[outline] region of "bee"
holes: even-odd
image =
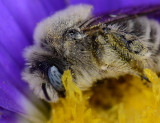
[[[47,101],[56,102],[60,97],[65,95],[65,90],[61,80],[64,71],[68,69],[71,71],[73,79],[77,86],[82,90],[87,90],[98,80],[105,78],[119,77],[128,74],[141,77],[147,79],[143,71],[146,67],[158,73],[160,72],[160,24],[156,19],[160,13],[160,6],[135,7],[131,7],[97,15],[92,15],[92,6],[82,4],[80,5],[71,6],[58,12],[39,23],[35,30],[34,37],[34,45],[27,48],[25,51],[26,66],[23,72],[23,79],[28,82],[30,87],[37,96]]]

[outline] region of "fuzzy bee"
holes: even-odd
[[[88,5],[77,5],[75,6],[71,6],[64,10],[58,12],[52,16],[49,17],[40,22],[35,30],[34,39],[34,45],[25,50],[26,67],[23,73],[23,77],[29,84],[34,93],[41,98],[49,101],[56,102],[60,96],[64,96],[65,90],[61,81],[62,74],[65,70],[70,69],[73,79],[77,86],[83,90],[85,90],[92,86],[92,84],[98,80],[105,78],[109,78],[122,76],[128,74],[146,78],[143,71],[144,68],[149,68],[156,72],[160,72],[160,26],[159,22],[152,18],[158,18],[160,11],[160,6],[140,7],[128,8],[98,15],[92,15],[92,6]]]

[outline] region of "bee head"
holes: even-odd
[[[24,56],[26,60],[26,65],[25,69],[23,73],[23,79],[28,82],[30,87],[37,96],[43,99],[54,102],[58,100],[59,96],[64,96],[65,91],[63,85],[61,81],[62,73],[63,75],[64,70],[68,69],[72,66],[75,66],[75,67],[71,68],[73,69],[76,67],[77,60],[84,59],[85,55],[84,56],[80,58],[81,54],[85,52],[87,47],[82,45],[86,43],[79,43],[84,39],[85,35],[80,32],[80,28],[76,25],[78,25],[86,19],[90,17],[91,15],[91,10],[92,6],[86,5],[79,5],[75,6],[72,6],[64,10],[58,12],[39,23],[35,30],[34,37],[34,45],[27,48],[26,49],[24,53]],[[82,51],[81,53],[78,51]]]

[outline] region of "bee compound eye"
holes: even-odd
[[[63,91],[64,89],[64,87],[61,80],[62,74],[58,71],[57,67],[53,66],[49,68],[48,71],[48,75],[50,82],[54,88],[58,91]]]

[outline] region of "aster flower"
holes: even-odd
[[[133,0],[129,1],[125,0],[111,0],[113,1],[105,0],[67,0],[69,1],[61,0],[57,1],[51,0],[46,1],[44,0],[20,0],[22,1],[16,0],[13,1],[9,0],[2,0],[0,3],[0,13],[1,11],[0,18],[0,69],[1,67],[0,76],[0,122],[4,123],[30,122],[47,122],[50,113],[48,109],[48,105],[42,101],[36,98],[29,89],[27,84],[21,80],[21,72],[24,66],[24,60],[22,56],[23,49],[29,45],[31,45],[33,41],[32,37],[34,29],[36,25],[39,21],[61,9],[62,9],[70,5],[81,3],[86,3],[94,5],[94,13],[99,13],[115,9],[122,7],[129,6],[144,4],[149,4],[154,3],[152,4],[160,3],[159,0],[144,0],[146,1]],[[125,118],[123,107],[122,104],[119,113],[119,119],[122,123]],[[108,115],[108,121],[113,121],[114,117],[110,119]],[[146,91],[145,95],[151,94],[150,91]],[[105,113],[101,112],[102,115],[96,117],[101,117]],[[141,81],[136,79],[132,82],[138,81]],[[127,98],[123,100],[127,101]],[[153,98],[147,98],[148,100]],[[138,118],[141,115],[137,115]],[[156,79],[152,81],[157,81]],[[109,111],[112,112],[113,110]]]

